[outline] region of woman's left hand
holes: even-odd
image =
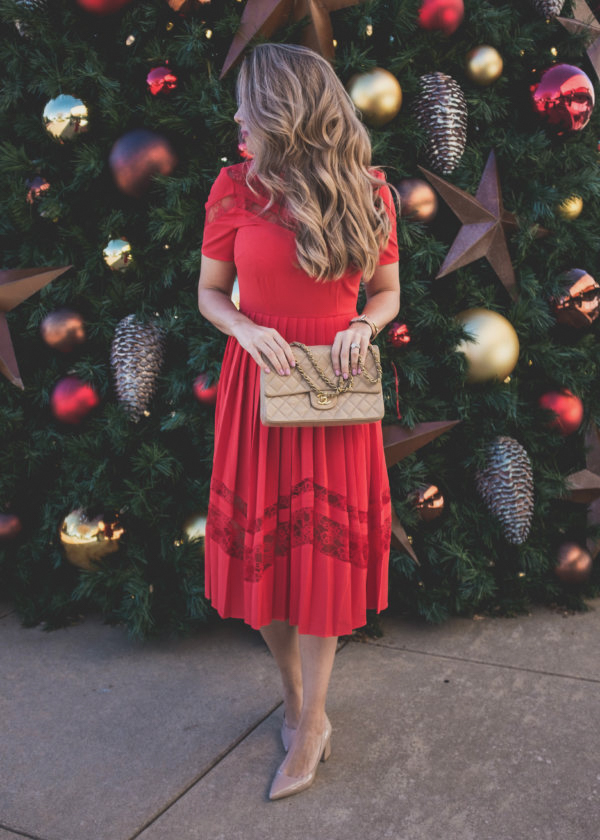
[[[351,324],[349,328],[337,333],[332,346],[331,355],[334,372],[338,377],[341,373],[344,379],[348,378],[349,372],[355,375],[362,373],[362,368],[359,368],[358,361],[359,353],[364,364],[370,341],[371,329],[368,323],[359,321]],[[360,346],[351,347],[352,343]]]

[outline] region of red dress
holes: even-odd
[[[391,501],[380,423],[322,427],[264,427],[259,420],[259,366],[232,335],[228,337],[223,358],[215,414],[215,446],[205,538],[205,594],[222,617],[241,618],[256,630],[278,618],[298,627],[299,633],[321,636],[345,635],[366,624],[366,608],[380,611],[388,607],[388,567],[391,530]],[[296,340],[309,344],[330,344],[356,313],[361,271],[351,271],[338,281],[317,282],[301,269],[296,261],[294,231],[286,224],[285,209],[275,204],[265,219],[256,214],[267,202],[267,197],[257,199],[244,182],[249,161],[221,168],[207,199],[202,255],[236,264],[240,295],[240,311],[258,324],[275,327],[288,342]],[[381,253],[380,266],[398,261],[396,213],[389,186],[382,184],[381,193],[393,223],[388,245]],[[385,182],[383,170],[374,171]]]

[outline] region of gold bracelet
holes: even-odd
[[[361,315],[354,318],[350,320],[349,324],[359,321],[365,322],[370,326],[371,330],[370,343],[378,335],[379,330],[376,324],[368,319],[365,315]]]

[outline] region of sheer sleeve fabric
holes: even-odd
[[[239,223],[237,210],[238,204],[235,181],[227,173],[227,167],[222,167],[211,188],[205,207],[205,218],[203,238],[201,250],[202,255],[218,260],[230,262],[234,262],[234,246],[236,233]]]
[[[387,244],[385,248],[381,250],[380,257],[378,265],[385,265],[399,261],[399,254],[397,238],[397,219],[396,210],[391,190],[387,184],[385,172],[381,170],[375,170],[374,174],[384,182],[379,191],[385,205],[391,224],[390,236]]]

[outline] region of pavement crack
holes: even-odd
[[[551,671],[543,669],[539,669],[497,662],[493,662],[466,657],[422,650],[375,642],[369,642],[374,646],[384,649],[405,652],[451,660],[465,662],[498,668],[521,671],[534,674],[556,677],[593,683],[600,683],[600,678],[588,677]]]

